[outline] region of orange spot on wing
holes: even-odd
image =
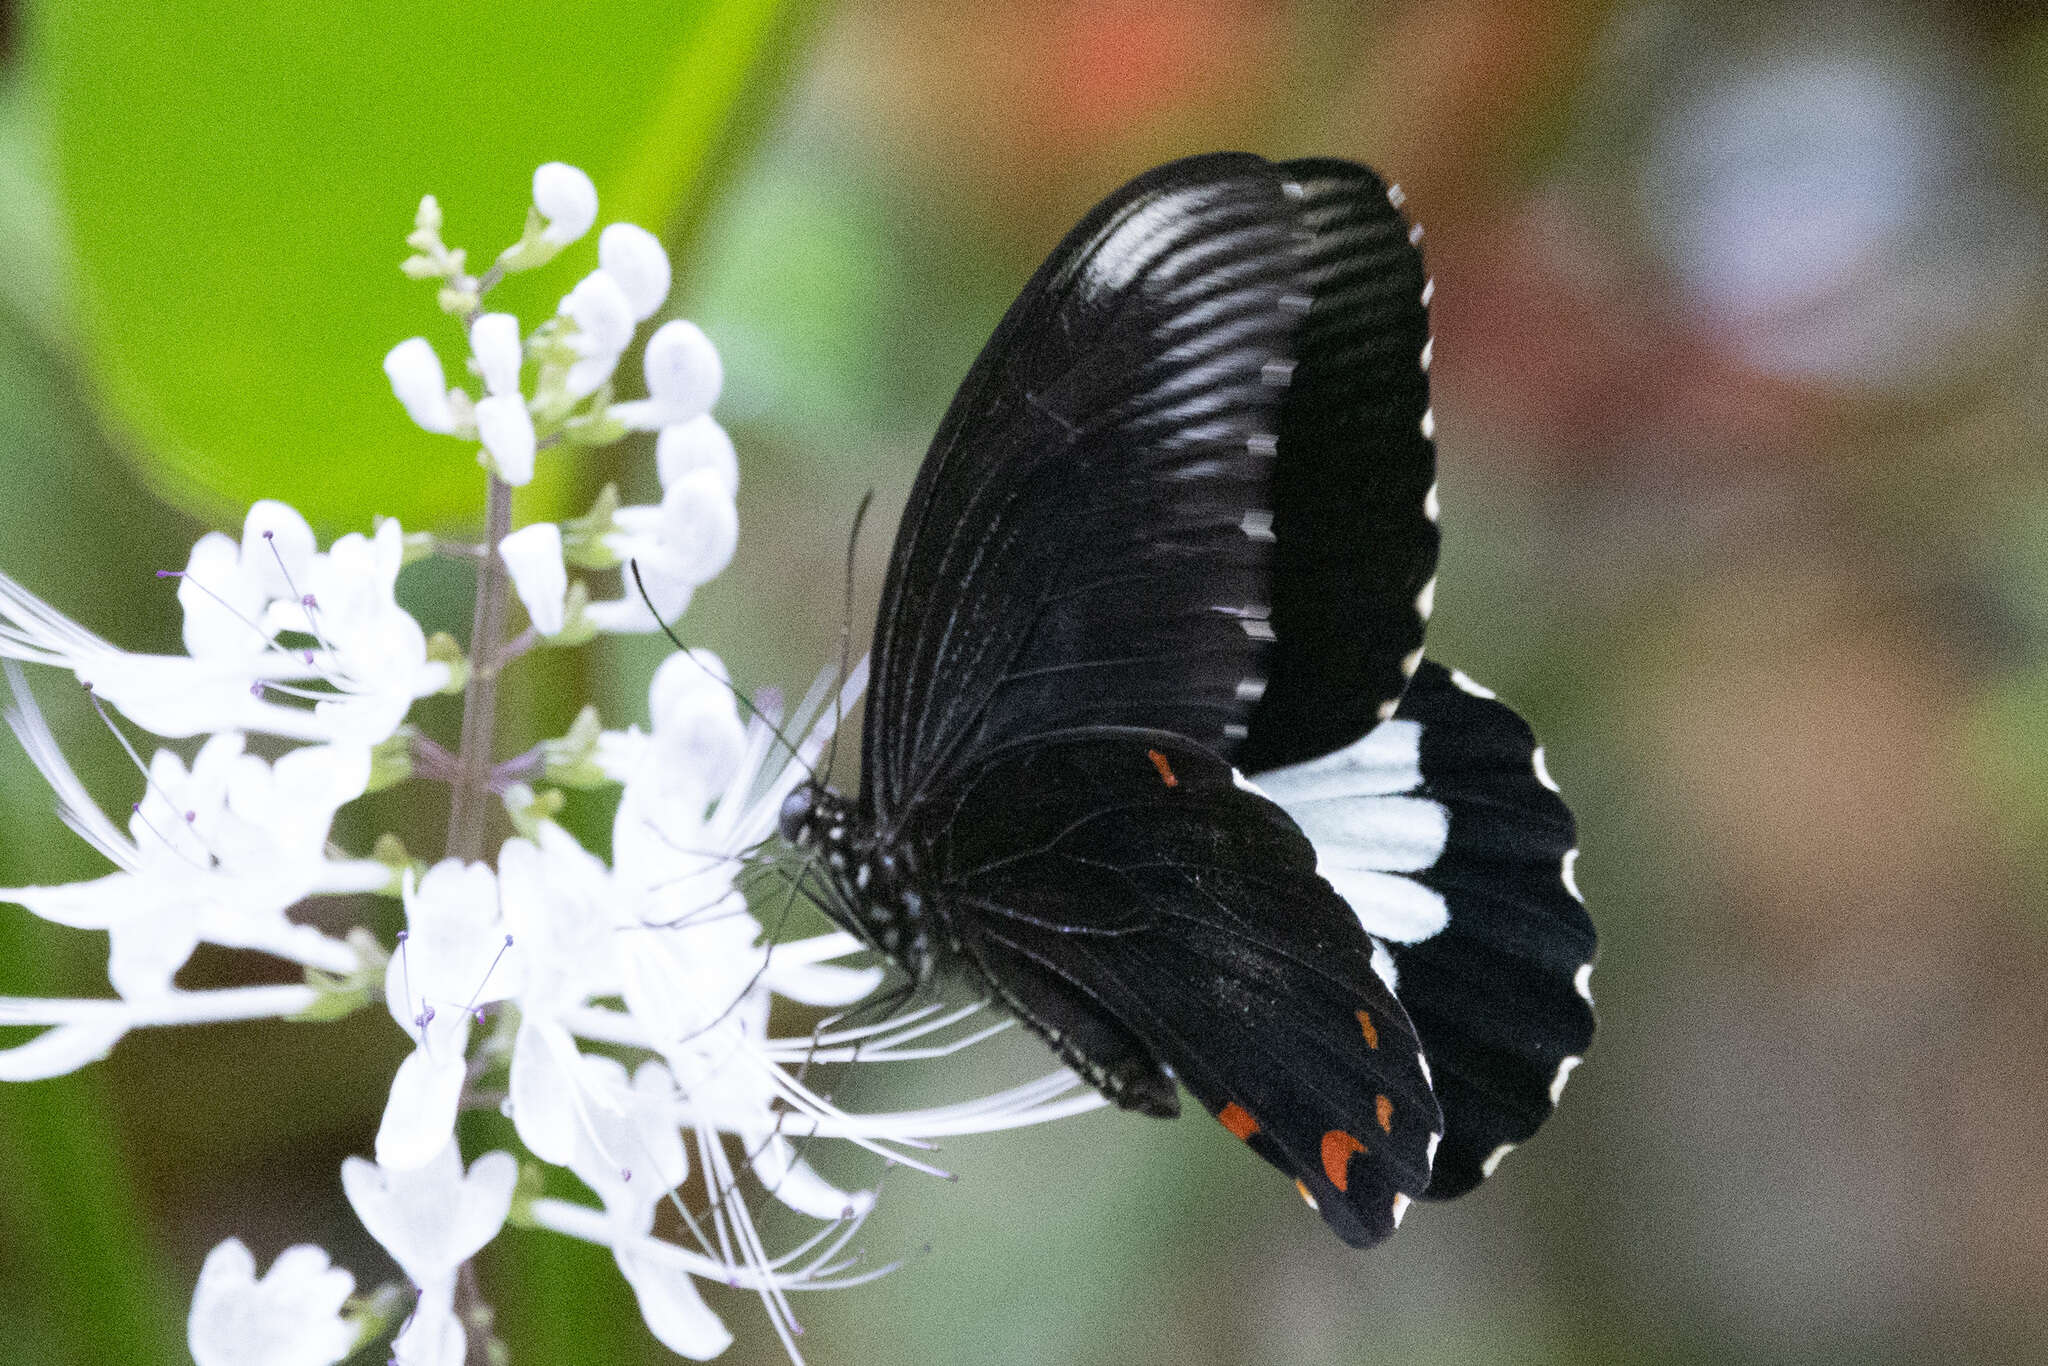
[[[1364,1037],[1369,1047],[1376,1050],[1378,1046],[1377,1031],[1367,1011],[1361,1009],[1355,1012]]]
[[[1241,1141],[1246,1141],[1260,1130],[1260,1126],[1253,1116],[1239,1104],[1231,1101],[1219,1112],[1218,1117],[1223,1126]]]
[[[1348,1163],[1352,1156],[1366,1151],[1365,1143],[1347,1132],[1334,1130],[1325,1133],[1322,1140],[1321,1153],[1325,1174],[1340,1193],[1346,1190],[1348,1179]]]
[[[1377,1120],[1383,1131],[1390,1133],[1393,1108],[1392,1103],[1388,1097],[1383,1094],[1375,1096],[1375,1108]]]
[[[1178,778],[1174,773],[1166,756],[1157,750],[1147,750],[1148,756],[1157,770],[1165,786],[1170,788],[1178,785]]]

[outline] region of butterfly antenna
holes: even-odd
[[[762,722],[797,762],[816,780],[817,773],[775,721],[759,709],[750,698],[731,683],[703,664],[678,637],[655,607],[645,586],[636,559],[628,562],[628,570],[642,601],[662,632],[693,665],[728,691],[747,712]]]
[[[865,518],[874,498],[874,488],[869,488],[863,495],[856,509],[849,535],[844,568],[842,614],[839,635],[839,673],[833,696],[835,716],[832,740],[828,751],[825,769],[828,781],[834,769],[840,733],[843,728],[843,696],[845,684],[850,672],[851,619],[853,607],[856,558],[859,537]]]

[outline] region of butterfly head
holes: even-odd
[[[814,821],[825,791],[817,782],[807,781],[791,791],[782,803],[778,818],[778,831],[783,840],[795,846],[804,847],[815,843]]]

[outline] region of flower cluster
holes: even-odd
[[[478,394],[450,386],[434,344],[419,336],[392,347],[384,366],[397,399],[420,428],[474,443],[487,474],[487,540],[467,546],[384,522],[328,545],[284,502],[257,502],[237,536],[207,534],[175,574],[185,653],[143,656],[109,644],[0,575],[0,653],[14,700],[6,721],[54,791],[62,819],[114,866],[91,882],[0,889],[0,898],[55,924],[109,932],[108,998],[0,998],[0,1023],[41,1031],[0,1051],[0,1080],[35,1080],[89,1064],[137,1028],[256,1018],[334,1019],[379,999],[413,1046],[391,1079],[373,1154],[344,1164],[342,1189],[409,1285],[355,1298],[353,1277],[313,1246],[286,1249],[259,1280],[250,1250],[230,1238],[206,1259],[190,1314],[189,1343],[200,1366],[336,1362],[403,1319],[390,1351],[405,1366],[458,1366],[489,1319],[463,1270],[509,1219],[609,1246],[655,1337],[679,1355],[708,1359],[732,1340],[697,1282],[750,1288],[795,1356],[790,1291],[852,1284],[880,1273],[847,1252],[873,1194],[835,1188],[805,1160],[804,1141],[849,1140],[891,1163],[932,1170],[915,1152],[940,1135],[1016,1125],[1094,1107],[1101,1097],[1063,1070],[997,1095],[927,1112],[850,1113],[803,1083],[810,1066],[936,1056],[983,1037],[966,1010],[928,1005],[890,1019],[776,1036],[769,1025],[775,996],[829,1012],[872,992],[881,969],[837,962],[860,948],[843,932],[771,944],[744,893],[783,798],[810,773],[865,674],[820,682],[779,726],[760,712],[744,719],[718,659],[680,650],[652,678],[648,726],[607,729],[592,708],[568,732],[500,762],[492,756],[494,678],[533,649],[661,628],[735,553],[738,465],[732,442],[710,414],[723,380],[716,349],[694,324],[666,321],[645,342],[645,398],[613,401],[614,370],[639,329],[664,307],[671,273],[659,241],[630,223],[603,228],[594,269],[533,329],[482,302],[505,274],[541,267],[596,225],[597,194],[582,171],[553,163],[536,172],[527,229],[480,277],[441,238],[438,205],[422,201],[405,273],[438,283],[441,308],[460,323]],[[511,529],[511,494],[549,450],[615,441],[630,431],[654,432],[661,502],[626,507],[610,489],[584,517]],[[138,794],[124,825],[98,805],[60,750],[21,665],[68,670],[134,764]],[[337,811],[398,782],[446,782],[454,793],[449,857],[424,865],[394,831],[364,857],[339,851],[330,837]],[[466,649],[426,634],[397,598],[404,565],[434,553],[477,564],[479,632]],[[176,977],[200,944],[257,952],[301,966],[304,983],[187,991]],[[563,788],[610,786],[620,795],[605,857],[555,822]],[[402,902],[405,928],[387,944],[362,927],[330,934],[296,912],[325,899],[329,926],[382,895]],[[416,701],[443,691],[465,695],[462,745],[451,752],[407,724]],[[462,1157],[459,1113],[493,1103],[509,1117],[520,1149]],[[822,1222],[796,1248],[770,1250],[749,1212],[748,1191]],[[548,1195],[571,1172],[595,1203]],[[515,635],[501,624],[514,592],[529,624]],[[136,733],[173,742],[144,755]]]

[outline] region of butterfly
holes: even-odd
[[[909,494],[879,607],[857,797],[808,782],[784,803],[779,833],[815,863],[825,911],[920,983],[958,973],[1008,1006],[1081,1076],[1127,1110],[1172,1117],[1182,1089],[1286,1176],[1342,1240],[1367,1247],[1389,1236],[1412,1200],[1465,1193],[1545,1121],[1591,1039],[1594,932],[1574,882],[1575,828],[1528,727],[1489,691],[1422,656],[1439,546],[1427,312],[1431,286],[1397,189],[1348,162],[1211,154],[1156,167],[1094,207],[1034,274],[963,381]]]

